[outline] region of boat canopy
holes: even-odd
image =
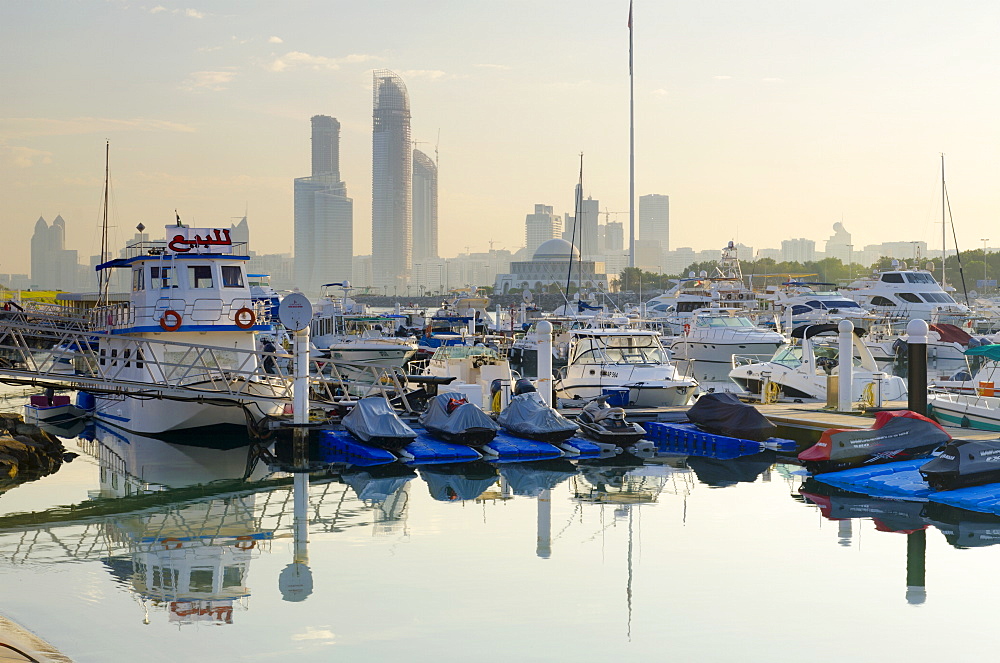
[[[820,324],[818,325],[804,325],[797,327],[792,330],[791,335],[794,338],[808,339],[821,334],[838,333],[838,324]],[[867,333],[865,329],[854,327],[854,334],[859,337],[863,336]]]
[[[970,356],[982,356],[993,361],[1000,361],[1000,344],[987,344],[965,350],[963,354]]]

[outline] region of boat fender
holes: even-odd
[[[235,324],[241,329],[249,329],[254,325],[256,320],[254,312],[251,309],[244,307],[236,311],[234,318]]]
[[[176,311],[169,309],[164,311],[159,321],[161,328],[165,331],[176,331],[181,327],[182,321],[182,316]],[[168,322],[168,318],[172,320],[172,322]]]

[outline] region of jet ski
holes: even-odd
[[[357,439],[364,444],[381,448],[391,451],[398,451],[414,441],[418,435],[402,421],[384,398],[380,396],[372,396],[358,400],[355,406],[342,419],[343,426]]]
[[[499,415],[497,421],[504,430],[514,436],[555,444],[561,443],[574,435],[578,429],[577,425],[568,420],[546,404],[528,380],[522,379],[515,384],[515,394],[507,406]]]
[[[625,410],[620,407],[612,407],[607,404],[608,395],[604,395],[588,401],[576,419],[582,433],[587,437],[597,442],[614,444],[623,448],[639,441],[645,436],[646,432],[639,424],[625,421]]]
[[[931,487],[940,490],[948,490],[991,483],[1000,482],[1000,440],[954,440],[944,446],[941,452],[919,468],[919,472]]]
[[[907,410],[877,412],[875,425],[867,429],[828,429],[821,436],[819,442],[798,454],[798,458],[811,473],[816,474],[875,464],[915,459],[928,456],[932,451],[951,440],[950,435],[938,424],[925,416]]]
[[[419,417],[419,421],[432,436],[448,442],[476,447],[486,444],[494,439],[499,427],[482,409],[467,401],[463,394],[451,392],[439,394],[430,401],[424,413]]]

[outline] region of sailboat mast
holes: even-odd
[[[630,157],[629,209],[630,217],[629,242],[629,254],[628,267],[635,267],[635,229],[636,225],[635,214],[635,199],[634,188],[635,172],[634,149],[634,88],[633,65],[633,41],[632,18],[632,2],[630,1],[628,24],[629,32],[629,66],[630,88],[630,127],[629,131],[630,143]]]
[[[947,286],[945,265],[946,259],[946,197],[945,174],[944,155],[942,152],[940,156],[941,162],[941,187],[942,215],[941,219],[942,225],[942,265],[941,286]]]
[[[577,230],[580,226],[582,211],[583,158],[583,154],[581,151],[580,156],[580,163],[579,180],[576,189],[573,231],[571,237],[571,247],[568,258],[568,269],[565,296],[568,306],[569,300],[573,259],[573,248],[574,250],[577,234]],[[581,246],[582,244],[582,227],[581,229]],[[578,300],[579,298],[579,286],[578,288]],[[580,279],[582,282],[582,275]]]
[[[109,162],[110,154],[109,141],[106,141],[106,165],[103,208],[101,247],[101,264],[105,263],[109,260],[108,241],[108,217],[109,195]],[[110,275],[107,269],[99,271],[99,298],[106,301]]]

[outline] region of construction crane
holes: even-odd
[[[606,225],[609,221],[610,214],[616,214],[614,215],[629,213],[628,211],[624,212],[612,212],[608,211],[607,206],[604,211],[598,213],[605,215],[605,221]]]
[[[438,131],[437,140],[434,145],[435,160],[434,158],[435,168],[437,169],[439,165],[439,152],[440,132],[440,128]],[[429,144],[429,141],[411,141],[414,146],[421,144]]]

